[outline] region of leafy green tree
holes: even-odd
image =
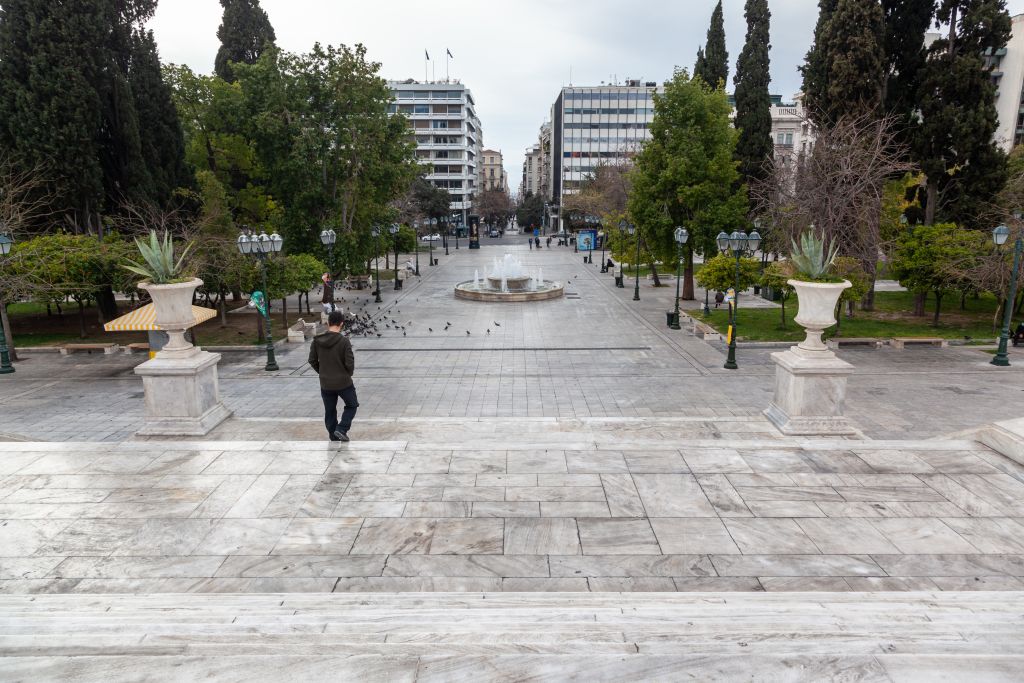
[[[320,260],[307,254],[296,254],[267,260],[267,294],[268,302],[272,299],[281,299],[282,317],[282,324],[286,330],[288,325],[287,316],[287,297],[295,293],[304,294],[310,290],[318,284],[323,273],[327,271],[327,266]]]
[[[527,193],[516,212],[517,222],[521,229],[526,230],[535,227],[541,227],[544,223],[545,215],[544,206],[545,202],[542,196]]]
[[[787,266],[786,262],[774,261],[765,268],[760,279],[760,284],[779,294],[779,299],[781,306],[781,328],[786,328],[787,324],[785,308],[787,302],[795,290],[788,282],[793,276],[792,269]]]
[[[949,27],[947,35],[930,45],[927,60],[920,74],[920,88],[916,103],[921,121],[914,132],[913,153],[926,177],[925,222],[950,221],[969,227],[982,227],[982,209],[992,201],[1007,179],[1006,156],[997,146],[994,137],[998,121],[995,106],[996,87],[992,78],[992,66],[985,56],[1005,47],[1010,35],[1011,22],[1003,0],[943,0],[937,4],[936,20]]]
[[[674,262],[677,249],[673,234],[676,226],[686,227],[691,237],[684,248],[685,270],[682,297],[689,300],[694,298],[693,275],[694,252],[702,253],[707,257],[716,253],[715,236],[722,230],[731,231],[744,227],[747,208],[747,188],[739,183],[739,175],[734,157],[737,134],[729,119],[730,107],[723,91],[710,88],[701,78],[691,79],[685,71],[677,71],[665,87],[664,94],[654,96],[655,113],[650,130],[650,138],[636,158],[636,164],[631,176],[633,188],[628,201],[628,213],[636,224],[653,261]]]
[[[969,287],[965,274],[981,256],[989,251],[985,235],[977,231],[966,230],[954,224],[942,223],[918,226],[905,232],[899,240],[892,262],[892,273],[907,290],[917,293],[934,293],[936,302],[933,323],[938,326],[943,296],[949,292]]]
[[[820,88],[805,93],[805,104],[812,118],[821,123],[831,123],[846,115],[880,111],[887,57],[884,52],[884,17],[879,0],[838,0],[820,38],[816,37],[815,50],[823,50],[822,59],[815,64],[816,73],[823,81]]]
[[[422,177],[416,177],[411,186],[411,191],[413,202],[421,216],[438,220],[450,213],[451,195],[445,190],[437,187],[429,181]]]
[[[697,69],[695,69],[694,76],[699,77],[708,85],[714,89],[724,88],[728,80],[728,54],[726,47],[722,2],[720,0],[713,11],[703,50],[698,52]]]
[[[774,148],[771,137],[771,104],[769,90],[770,77],[769,64],[770,38],[769,34],[770,16],[767,0],[747,0],[745,11],[747,26],[746,40],[738,60],[734,82],[735,87],[736,115],[735,124],[739,132],[737,148],[741,176],[748,185],[763,180],[769,171],[767,165],[773,156]]]
[[[724,254],[719,254],[706,260],[696,277],[698,284],[707,290],[724,291],[736,287],[738,281],[738,291],[742,292],[759,283],[762,277],[759,260],[745,257],[739,259],[739,267],[735,258]]]
[[[836,313],[837,325],[835,333],[836,337],[840,334],[842,321],[841,310],[846,307],[846,317],[852,318],[854,310],[855,303],[863,299],[868,292],[872,284],[871,278],[865,271],[858,259],[846,256],[838,256],[834,262],[835,275],[850,282],[852,286],[842,291],[836,306]]]
[[[232,63],[254,64],[268,47],[274,47],[276,39],[275,32],[266,13],[260,5],[259,0],[219,0],[224,9],[222,22],[216,34],[221,44],[215,59],[215,73],[224,80],[230,82],[235,80]]]

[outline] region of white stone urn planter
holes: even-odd
[[[169,341],[160,353],[167,355],[177,355],[186,352],[194,347],[184,339],[184,332],[195,323],[192,311],[192,303],[195,290],[204,283],[200,278],[194,278],[185,282],[169,284],[153,284],[149,282],[140,282],[138,287],[148,292],[152,299],[155,311],[155,322],[160,328],[168,333]]]
[[[850,282],[824,283],[789,280],[788,284],[794,288],[798,297],[798,313],[795,319],[806,331],[806,339],[788,350],[771,354],[776,367],[776,382],[774,398],[764,415],[784,434],[791,436],[842,436],[857,435],[857,431],[844,415],[844,407],[847,377],[854,371],[853,366],[838,358],[822,341],[821,336],[824,330],[836,324],[835,309],[842,292],[852,286]]]
[[[798,344],[798,348],[810,351],[821,351],[828,350],[821,337],[824,330],[836,324],[835,308],[844,290],[849,288],[853,285],[847,280],[835,283],[810,282],[792,279],[787,282],[796,292],[798,300],[798,312],[794,320],[806,330],[806,338]]]

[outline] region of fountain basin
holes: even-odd
[[[529,288],[529,283],[532,278],[529,276],[502,277],[488,276],[487,279],[493,289],[498,290],[502,290],[504,281],[504,288],[511,292],[518,291],[527,291]]]
[[[468,281],[460,283],[455,286],[455,296],[460,299],[489,302],[504,302],[515,303],[550,300],[564,296],[564,286],[560,283],[546,280],[538,283],[535,289],[528,288],[531,278],[508,278],[507,283],[508,291],[502,291],[500,277],[496,283],[488,276],[486,285],[480,282]],[[518,288],[514,288],[513,281]]]

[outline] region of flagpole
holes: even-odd
[[[449,72],[449,67],[451,56],[450,52],[446,47],[446,83],[450,83]]]

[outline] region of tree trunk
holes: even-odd
[[[695,300],[694,275],[694,257],[692,246],[687,246],[684,264],[684,279],[682,285],[682,293],[681,298],[684,300]]]
[[[937,187],[931,179],[926,179],[927,184],[925,213],[924,220],[924,224],[929,226],[934,224],[936,212],[937,194]]]
[[[266,336],[264,330],[264,319],[261,314],[257,313],[256,317],[257,323],[258,343],[263,344],[266,340]]]
[[[107,321],[112,320],[118,316],[118,308],[111,285],[104,285],[99,291],[96,296],[96,300],[101,316],[101,321]]]
[[[992,326],[993,331],[998,334],[1001,327],[1001,323],[1003,316],[1003,311],[1006,304],[1006,299],[1001,299],[994,314]]]
[[[282,320],[283,329],[286,333],[288,328],[287,309],[287,300],[284,296],[282,299]]]
[[[7,302],[0,300],[0,324],[3,328],[11,361],[13,362],[18,360],[15,349],[14,338],[7,310]]]
[[[80,338],[84,339],[87,335],[86,330],[85,316],[84,314],[85,310],[84,303],[82,299],[76,299],[78,306],[79,312],[79,316]]]
[[[218,305],[221,321],[221,327],[227,327],[228,323],[227,315],[226,300],[227,293],[224,287],[220,287],[219,292],[219,305]]]
[[[786,318],[785,305],[786,297],[783,295],[780,300],[781,304],[781,327],[786,330]]]
[[[850,318],[854,318],[854,308],[855,308],[854,304],[855,302],[851,299],[846,302],[846,317]]]
[[[653,258],[649,265],[650,265],[651,273],[653,281],[653,285],[656,287],[660,287],[661,285],[660,279],[656,269],[655,263],[654,263]]]
[[[913,315],[916,317],[925,317],[925,309],[927,297],[927,292],[914,292]]]
[[[875,295],[876,292],[875,287],[875,278],[872,277],[870,286],[862,301],[862,308],[866,311],[874,311]],[[852,300],[850,304],[852,312]]]
[[[967,291],[962,291],[960,299],[960,311],[966,310],[966,305]]]
[[[937,327],[939,325],[939,321],[941,309],[941,303],[943,296],[943,292],[935,292],[935,297],[936,301],[935,305],[933,321],[933,326]]]
[[[836,337],[840,336],[841,331],[841,327],[842,317],[841,312],[843,301],[838,301],[836,307],[835,314],[836,324],[836,328],[834,336]]]

